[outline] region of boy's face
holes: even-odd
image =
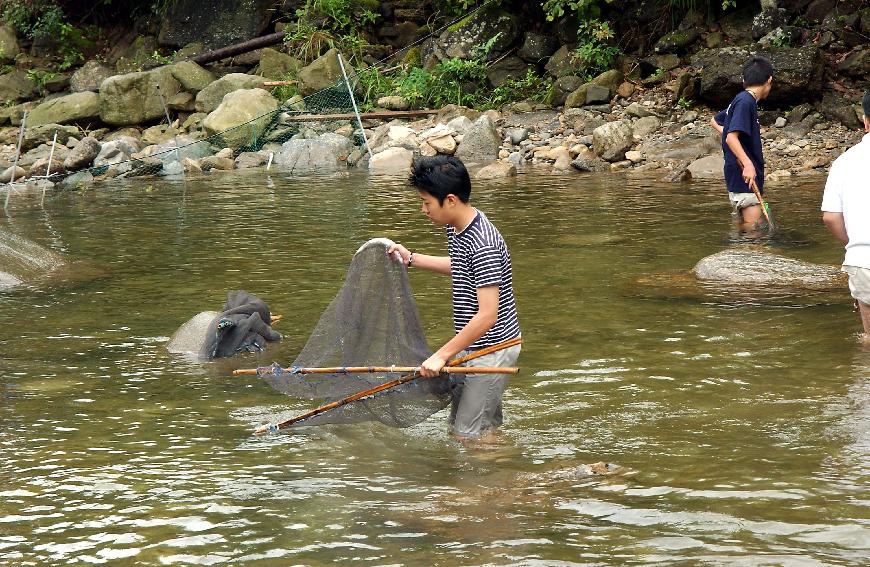
[[[418,191],[420,198],[422,202],[421,207],[421,211],[434,223],[440,225],[444,225],[448,224],[452,218],[450,214],[452,208],[456,201],[458,201],[457,197],[451,194],[446,197],[442,205],[437,198],[425,191]]]

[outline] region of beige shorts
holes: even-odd
[[[500,426],[503,420],[502,407],[502,396],[508,384],[510,374],[454,374],[452,387],[453,399],[449,421],[455,435],[463,437],[478,437],[488,429]],[[521,349],[521,345],[517,345],[468,361],[464,366],[487,366],[510,367],[516,364]],[[463,351],[460,355],[468,354],[468,351]]]
[[[870,269],[853,266],[844,265],[841,270],[849,275],[849,287],[852,297],[865,304],[870,306]]]
[[[755,205],[760,205],[759,201],[754,193],[736,193],[728,192],[729,199],[732,204],[735,213],[745,208]]]

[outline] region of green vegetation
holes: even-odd
[[[608,43],[614,39],[614,34],[608,23],[593,19],[579,23],[578,30],[578,45],[573,54],[574,58],[583,65],[585,75],[588,80],[611,68],[620,53],[619,48]]]
[[[68,22],[62,8],[57,4],[48,0],[8,0],[2,3],[3,20],[23,36],[36,40],[50,40],[57,44],[59,60],[57,68],[62,71],[84,62],[85,57],[84,53],[94,44],[84,31]]]

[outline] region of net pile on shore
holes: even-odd
[[[261,377],[273,388],[287,395],[328,403],[402,377],[401,373],[393,372],[354,374],[337,373],[323,374],[296,374],[291,369],[308,367],[399,366],[417,366],[431,354],[424,335],[405,266],[389,258],[386,252],[389,241],[385,239],[373,239],[362,246],[353,258],[343,285],[319,320],[302,351],[285,372],[277,366],[262,368]],[[423,421],[450,403],[450,375],[443,374],[435,378],[418,378],[304,420],[294,425],[311,425],[376,421],[395,427],[408,427]]]

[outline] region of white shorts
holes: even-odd
[[[754,193],[738,193],[728,192],[729,198],[735,213],[745,208],[756,205],[760,205],[760,202]]]
[[[852,297],[862,303],[870,306],[870,269],[853,266],[844,265],[841,270],[849,275],[849,287]]]

